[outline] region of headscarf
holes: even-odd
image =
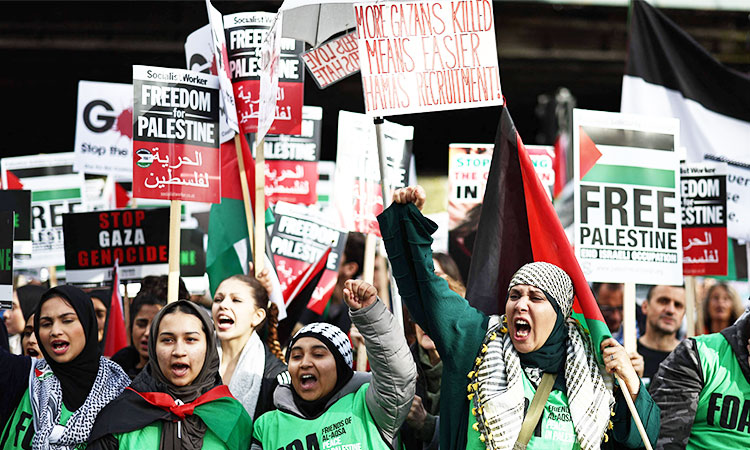
[[[571,316],[574,294],[572,282],[563,270],[552,264],[541,262],[533,262],[525,265],[517,271],[510,282],[509,289],[517,285],[529,285],[542,290],[564,318],[567,337],[565,348],[564,371],[569,409],[579,444],[583,450],[598,449],[608,425],[614,400],[611,390],[611,378],[598,363],[590,339],[578,323]],[[507,319],[504,315],[492,317],[474,370],[469,374],[471,381],[469,387],[477,396],[472,395],[479,431],[484,438],[486,447],[494,449],[511,449],[517,438],[524,418],[524,396],[523,379],[524,373],[534,385],[538,385],[544,368],[525,367],[507,331]],[[530,359],[536,361],[554,359],[533,355]],[[552,347],[559,344],[550,342],[551,336],[545,344]]]
[[[20,307],[25,321],[35,312],[42,296],[47,289],[38,285],[27,284],[17,289],[16,291],[18,298]]]
[[[308,401],[299,396],[296,391],[292,389],[293,398],[296,405],[308,418],[318,416],[324,409],[328,402],[353,376],[352,366],[353,362],[353,354],[351,344],[348,337],[337,327],[328,323],[316,322],[305,326],[296,333],[290,342],[286,354],[286,360],[289,361],[291,350],[294,345],[301,337],[313,337],[325,345],[333,355],[336,363],[337,379],[335,386],[329,393],[317,400]]]
[[[176,400],[186,403],[190,403],[203,394],[222,383],[219,373],[219,359],[215,337],[213,331],[213,324],[207,313],[194,303],[186,300],[181,300],[169,304],[158,312],[151,324],[149,343],[149,362],[145,369],[137,376],[132,385],[135,390],[142,392],[163,392],[168,394]],[[159,326],[164,317],[177,310],[184,312],[187,311],[201,320],[203,330],[206,336],[206,353],[203,366],[198,374],[191,384],[179,387],[170,383],[161,371],[156,352],[156,345],[158,338]],[[187,416],[180,422],[164,421],[160,443],[160,450],[184,449],[189,450],[198,450],[202,448],[204,436],[207,428],[204,422],[197,416],[192,414]]]
[[[101,354],[98,347],[98,328],[95,314],[90,297],[80,289],[69,285],[61,285],[48,290],[43,294],[35,311],[34,328],[41,352],[54,374],[59,380],[61,385],[63,402],[70,411],[76,410],[83,404],[91,390],[99,370],[99,362]],[[83,328],[86,342],[80,354],[67,363],[59,363],[52,358],[42,343],[39,324],[42,306],[48,300],[57,297],[62,297],[74,309]]]

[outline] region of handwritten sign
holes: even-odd
[[[272,204],[282,201],[290,203],[311,205],[317,201],[317,190],[318,174],[317,165],[320,155],[322,120],[322,108],[313,106],[304,106],[301,136],[281,135],[266,135],[264,147],[265,165],[265,193],[267,201]],[[253,156],[255,151],[255,142],[253,142]]]
[[[339,118],[336,169],[334,180],[334,203],[339,215],[341,223],[347,230],[374,234],[380,237],[380,231],[376,216],[384,210],[380,184],[381,178],[375,126],[370,118],[362,114],[344,111],[340,111]],[[386,121],[382,124],[383,138],[383,150],[385,158],[386,172],[385,177],[387,196],[391,189],[401,188],[409,185],[409,168],[413,135],[413,128]]]
[[[169,224],[169,208],[157,208],[155,209],[134,209],[102,211],[74,214],[64,214],[63,219],[63,229],[66,237],[65,244],[65,262],[67,282],[81,284],[105,283],[112,280],[112,268],[116,260],[119,262],[119,275],[122,280],[137,280],[149,275],[161,275],[168,270]]]
[[[727,276],[728,260],[727,251],[727,180],[726,173],[727,165],[723,163],[695,163],[681,165],[681,189],[682,217],[683,271],[685,275],[702,276]]]
[[[493,7],[491,0],[424,0],[418,1],[360,3],[354,4],[365,107],[367,115],[382,116],[497,105],[503,105],[495,38]]]
[[[261,67],[261,47],[276,16],[272,13],[262,12],[246,12],[224,16],[224,25],[228,41],[229,68],[232,79],[240,126],[244,133],[255,133],[258,127]],[[304,50],[304,42],[291,39],[281,39],[278,71],[279,75],[276,110],[276,114],[269,130],[273,134],[300,134],[304,93],[304,72],[299,54]]]
[[[220,129],[222,143],[227,141],[233,137],[235,133],[239,133],[239,128],[235,101],[229,69],[228,55],[223,24],[223,18],[220,12],[213,7],[210,0],[206,0],[206,5],[208,14],[212,40],[212,49],[214,60],[216,64],[216,74],[218,77],[220,96],[220,108],[225,115],[229,129]]]
[[[679,123],[677,119],[648,117],[625,114],[575,109],[573,117],[574,129],[574,208],[575,252],[586,277],[589,281],[679,285],[683,283],[682,242],[680,211],[679,158],[675,150],[679,145]]]
[[[138,198],[173,200],[183,200],[218,203],[220,199],[219,106],[218,78],[214,76],[178,69],[169,69],[145,66],[133,66],[134,108],[133,133],[133,194]]]
[[[359,58],[359,54],[356,36],[356,32],[352,32],[334,40],[321,45],[302,54],[302,56],[307,68],[320,89],[324,89],[332,84],[360,71]]]
[[[79,81],[78,90],[78,101],[74,152],[76,156],[74,167],[75,171],[95,174],[116,175],[122,180],[129,180],[132,175],[131,165],[132,155],[132,86],[128,84],[85,81]]]
[[[13,298],[13,262],[14,220],[14,215],[12,211],[0,211],[0,310],[5,309],[11,309]]]

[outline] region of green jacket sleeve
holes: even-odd
[[[635,449],[643,448],[644,444],[623,395],[621,390],[617,389],[615,397],[616,401],[614,411],[612,436],[615,442],[621,444],[620,447]],[[654,447],[659,436],[660,424],[660,410],[653,399],[648,392],[642,383],[634,404],[637,412],[640,417],[647,435],[652,445]]]
[[[487,329],[488,317],[473,307],[462,297],[449,289],[447,282],[434,274],[431,246],[432,240],[431,234],[437,229],[437,225],[423,216],[415,206],[411,204],[393,204],[378,217],[380,228],[394,275],[402,300],[418,325],[432,338],[445,365],[464,374],[468,372]]]

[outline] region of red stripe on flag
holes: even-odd
[[[580,179],[582,179],[595,164],[602,155],[602,154],[593,141],[586,133],[583,127],[579,127],[580,153]]]
[[[11,190],[20,190],[24,189],[23,185],[20,180],[12,171],[8,170],[6,175],[7,179],[7,186],[4,187],[4,189]]]
[[[221,157],[221,192],[222,198],[229,198],[239,200],[243,200],[243,198],[240,181],[238,162],[234,139],[222,144],[220,149]],[[250,147],[244,135],[240,135],[239,139],[241,143],[242,151],[251,201],[254,205],[255,191],[255,166]]]
[[[113,271],[113,278],[112,293],[109,310],[109,315],[105,339],[105,345],[103,355],[109,357],[113,356],[119,350],[127,346],[127,337],[122,306],[122,298],[119,292],[119,281],[118,266],[116,261]]]

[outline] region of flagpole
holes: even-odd
[[[241,133],[236,133],[234,139],[238,164],[238,168],[239,172],[241,189],[243,198],[245,216],[248,233],[248,242],[249,240],[251,255],[253,252],[253,232],[254,228],[253,223],[252,210],[246,171],[242,149],[241,141],[244,137],[239,134]],[[244,265],[247,262],[243,261]]]
[[[686,306],[686,314],[687,328],[686,337],[692,337],[696,335],[696,292],[696,281],[694,276],[685,276]]]
[[[643,426],[641,419],[636,409],[632,399],[631,394],[624,381],[615,373],[615,377],[620,387],[623,392],[623,396],[630,411],[633,420],[645,446],[646,450],[653,450],[651,444]]]
[[[178,300],[179,277],[180,227],[181,211],[181,200],[171,200],[170,207],[169,236],[169,250],[168,257],[169,264],[167,302],[171,303]]]
[[[623,346],[628,353],[637,352],[636,322],[636,298],[636,292],[635,283],[624,283],[623,316]]]
[[[264,138],[256,139],[255,178],[255,225],[254,230],[255,232],[253,252],[253,259],[255,274],[259,274],[263,270],[265,262],[264,258],[265,240],[265,194],[264,190],[265,184]]]

